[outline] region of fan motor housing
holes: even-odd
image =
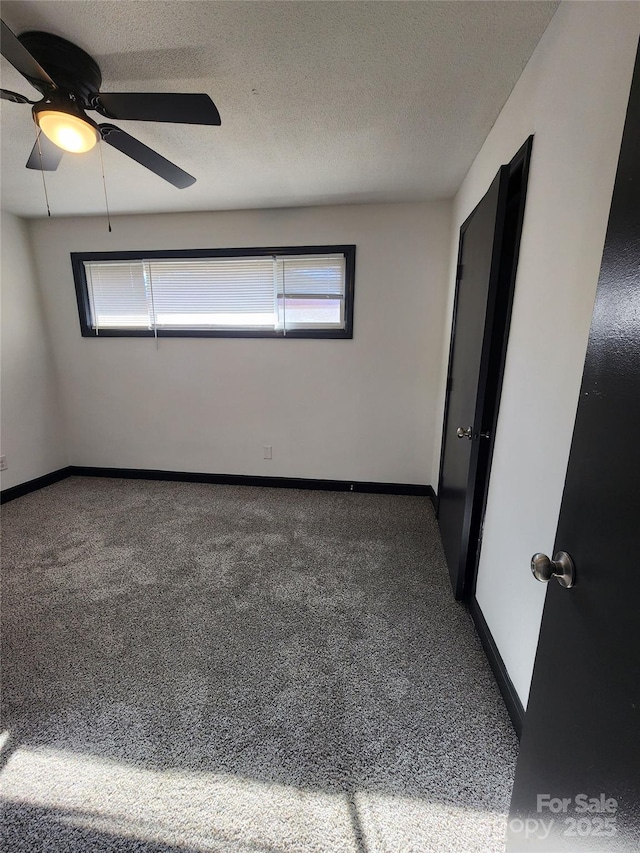
[[[83,50],[67,40],[49,33],[38,31],[29,31],[19,35],[18,39],[39,63],[54,81],[60,89],[74,94],[85,107],[90,105],[91,98],[99,91],[102,80],[100,68],[93,58]],[[45,95],[50,94],[43,85],[42,90]]]

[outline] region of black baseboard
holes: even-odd
[[[50,485],[66,478],[70,476],[71,470],[68,466],[29,481],[1,491],[0,494],[0,505]]]
[[[316,490],[343,491],[422,496],[433,498],[433,488],[429,485],[387,483],[297,478],[185,472],[165,471],[150,469],[129,469],[74,466],[70,466],[68,475],[77,476],[141,479],[214,484],[271,487]]]
[[[521,737],[525,711],[513,684],[477,601],[474,594],[466,603],[499,688],[505,702],[506,707],[518,738]]]

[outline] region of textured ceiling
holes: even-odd
[[[38,28],[68,38],[90,53],[102,68],[104,91],[207,92],[218,106],[223,122],[221,128],[122,121],[115,122],[198,178],[196,185],[180,191],[107,146],[103,146],[109,200],[113,213],[274,207],[319,204],[423,200],[453,196],[557,6],[556,2],[350,2],[202,2],[149,0],[28,0],[4,0],[1,15],[15,33]],[[46,213],[41,174],[23,168],[35,137],[29,106],[1,101],[2,207],[23,216],[39,217]],[[52,215],[91,214],[105,211],[98,148],[84,155],[65,155],[58,172],[46,174]],[[2,58],[2,86],[36,99],[38,93]]]

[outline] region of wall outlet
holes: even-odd
[[[8,467],[6,455],[1,455],[0,458],[0,471],[3,471],[8,469]]]
[[[272,446],[264,446],[263,449],[263,458],[266,460],[271,460],[272,458]]]

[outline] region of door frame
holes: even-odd
[[[475,590],[483,527],[505,364],[519,253],[533,140],[531,134],[508,164],[509,175],[505,197],[502,201],[506,210],[504,226],[497,224],[493,252],[499,254],[499,263],[493,268],[489,284],[476,405],[473,425],[480,433],[488,432],[488,439],[473,441],[472,445],[463,526],[463,538],[460,563],[454,593],[456,599],[468,602],[475,601]],[[446,443],[458,303],[462,270],[461,263],[464,235],[473,218],[474,210],[461,226],[459,236],[455,292],[448,362],[436,509],[439,516],[439,498],[442,488],[445,443]],[[508,213],[508,205],[515,192],[519,194],[516,209]]]

